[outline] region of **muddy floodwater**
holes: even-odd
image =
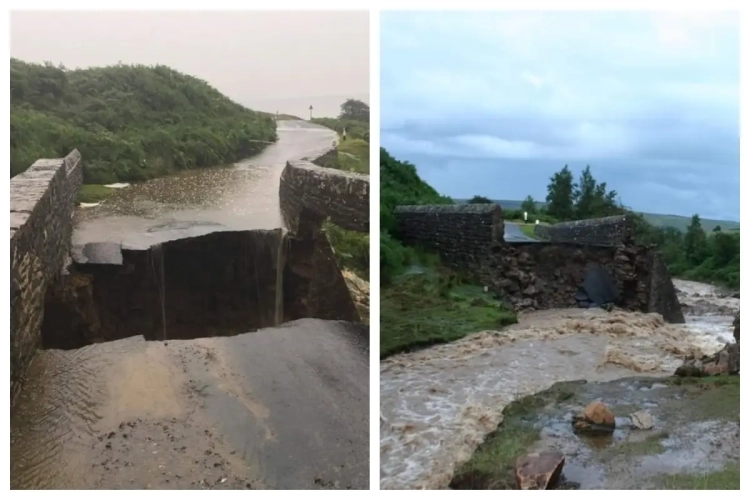
[[[138,337],[67,351],[51,350],[39,352],[30,366],[25,387],[11,412],[11,487],[15,489],[148,489],[152,488],[181,489],[263,489],[367,488],[369,484],[369,381],[367,331],[365,326],[309,319],[233,337],[148,342]]]
[[[501,331],[481,332],[452,343],[391,357],[381,362],[381,488],[447,488],[458,465],[466,462],[488,433],[496,429],[502,418],[502,410],[515,399],[547,389],[556,382],[576,380],[609,381],[634,376],[658,377],[672,374],[685,354],[713,354],[732,338],[732,311],[739,309],[739,300],[721,295],[713,286],[675,280],[680,301],[685,305],[687,324],[669,326],[658,315],[594,309],[574,309],[542,311],[519,316],[519,323]]]
[[[138,248],[143,248],[165,241],[223,230],[273,229],[283,227],[278,197],[280,175],[287,160],[315,159],[330,149],[337,136],[332,130],[303,121],[280,121],[277,128],[278,142],[269,146],[259,155],[230,166],[193,170],[116,190],[101,204],[94,207],[81,208],[77,211],[73,245],[110,241]]]

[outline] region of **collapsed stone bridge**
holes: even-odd
[[[28,366],[38,347],[67,349],[139,335],[151,340],[206,337],[239,334],[302,318],[361,321],[328,239],[319,229],[327,216],[339,226],[356,231],[369,231],[369,177],[323,168],[309,162],[289,162],[280,180],[280,207],[289,229],[216,232],[201,236],[170,241],[144,249],[129,248],[113,242],[92,243],[80,248],[71,249],[75,200],[82,181],[81,155],[76,150],[63,159],[39,160],[25,172],[11,179],[11,402],[19,392]]]
[[[466,273],[504,299],[516,310],[577,307],[576,294],[591,265],[605,269],[614,280],[619,299],[617,305],[629,310],[660,313],[668,323],[685,323],[670,274],[656,249],[635,244],[634,222],[630,217],[621,216],[572,222],[537,228],[535,235],[540,240],[513,243],[504,241],[504,225],[502,208],[496,204],[467,205],[403,206],[395,208],[399,237],[406,243],[437,251],[446,265]]]

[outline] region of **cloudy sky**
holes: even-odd
[[[271,112],[278,111],[306,117],[311,104],[317,116],[337,116],[340,104],[348,97],[369,101],[369,16],[367,12],[157,12],[70,12],[15,12],[11,14],[11,55],[29,62],[61,62],[70,68],[107,65],[121,63],[164,64],[185,73],[202,78],[236,101],[252,108]]]
[[[739,220],[739,16],[728,13],[478,13],[396,13],[381,14],[381,143],[397,158],[415,163],[421,176],[442,193],[461,199],[480,194],[496,199],[521,199],[530,194],[540,201],[545,197],[549,177],[567,163],[576,175],[588,164],[596,178],[619,192],[624,204],[641,211]]]

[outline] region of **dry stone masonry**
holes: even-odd
[[[634,234],[634,226],[632,218],[627,215],[558,223],[553,225],[536,225],[534,229],[535,237],[542,240],[560,243],[572,243],[585,245],[606,246],[613,246],[632,241]]]
[[[41,329],[44,313],[44,299],[48,288],[58,281],[69,253],[75,200],[82,181],[81,155],[75,150],[63,159],[40,159],[27,170],[10,180],[10,265],[11,287],[10,299],[11,319],[10,342],[11,386],[11,402],[18,393],[27,367],[41,340]]]
[[[310,162],[296,161],[287,163],[280,180],[280,198],[281,210],[288,228],[295,233],[301,229],[300,220],[319,226],[327,216],[333,223],[345,229],[361,232],[369,232],[369,176],[316,166]]]
[[[685,321],[671,278],[658,252],[651,248],[636,245],[633,241],[632,219],[622,217],[597,219],[568,224],[561,230],[548,233],[553,241],[505,243],[501,207],[494,205],[403,206],[395,209],[399,236],[408,243],[437,251],[445,264],[462,271],[467,271],[516,310],[577,307],[576,293],[590,266],[597,266],[606,270],[614,280],[619,298],[618,306],[631,310],[661,313],[667,322],[680,323]]]
[[[412,246],[419,246],[439,253],[446,264],[453,267],[468,271],[484,282],[490,278],[488,266],[492,248],[503,241],[504,227],[502,209],[498,204],[465,204],[455,205],[400,206],[394,209],[399,239]]]

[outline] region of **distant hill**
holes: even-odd
[[[11,177],[23,171],[39,158],[58,158],[77,148],[85,158],[84,181],[88,184],[141,181],[180,170],[228,163],[257,154],[267,143],[276,141],[276,124],[271,115],[258,113],[234,102],[204,81],[163,66],[121,65],[72,70],[47,64],[41,65],[10,59],[10,161]]]
[[[691,218],[684,216],[664,214],[643,213],[643,215],[649,223],[657,227],[672,227],[684,232],[690,223]],[[740,223],[733,221],[709,219],[701,219],[702,225],[706,231],[711,231],[718,225],[725,231],[734,231],[740,229]],[[492,200],[507,210],[518,210],[521,208],[522,200]],[[468,199],[455,199],[456,203],[466,203]],[[538,207],[543,208],[545,204],[537,202]]]

